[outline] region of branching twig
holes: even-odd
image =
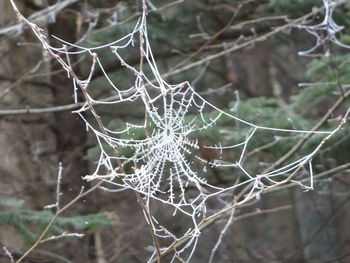
[[[82,187],[80,193],[72,200],[64,206],[58,210],[56,212],[49,222],[34,244],[17,260],[16,259],[16,263],[20,263],[21,262],[39,245],[51,228],[58,216],[82,198],[86,196],[98,188],[103,182],[104,181],[100,181],[88,190],[84,192],[84,187]]]
[[[218,58],[227,54],[249,46],[257,42],[265,41],[267,39],[281,32],[297,25],[301,23],[307,19],[322,11],[325,8],[321,7],[322,8],[315,9],[308,14],[297,19],[295,19],[291,22],[285,25],[278,27],[272,31],[263,35],[243,43],[234,46],[216,54],[212,55],[193,63],[187,65],[177,69],[169,71],[169,72],[162,75],[164,78],[172,76],[188,70],[192,68],[203,64],[211,60]],[[81,107],[85,104],[84,103],[77,103],[59,106],[54,107],[40,108],[34,108],[2,110],[0,110],[0,115],[11,115],[34,114],[39,114],[57,112],[62,111],[73,110]],[[111,101],[119,99],[119,96],[113,96],[106,98],[101,101]],[[338,1],[337,4],[339,5],[344,3],[346,1]],[[97,103],[92,102],[93,105]],[[131,93],[136,91],[130,91]]]
[[[312,159],[327,141],[344,126],[350,112],[350,107],[339,124],[332,132],[317,132],[328,134],[312,152],[295,163],[291,170],[287,165],[281,174],[278,170],[275,174],[270,172],[292,157],[315,132],[328,120],[331,115],[350,95],[350,91],[338,100],[324,117],[315,126],[311,131],[294,131],[300,133],[308,133],[291,150],[260,175],[252,176],[242,166],[250,140],[258,129],[288,132],[294,132],[291,130],[265,127],[255,125],[223,111],[208,103],[208,105],[219,112],[217,119],[207,122],[203,116],[203,109],[207,102],[191,89],[188,83],[184,82],[179,85],[169,85],[161,78],[174,75],[260,41],[264,41],[271,36],[302,23],[310,17],[320,12],[323,8],[314,9],[310,13],[279,27],[263,35],[226,49],[223,51],[169,72],[161,77],[154,59],[147,39],[146,24],[146,1],[142,1],[142,14],[133,31],[128,35],[130,44],[134,42],[134,34],[139,34],[141,56],[138,70],[126,63],[116,49],[124,47],[108,44],[95,48],[81,48],[92,56],[92,65],[87,80],[80,80],[74,71],[69,58],[69,53],[66,49],[53,48],[47,41],[40,28],[22,15],[17,8],[14,0],[10,0],[18,18],[31,29],[42,45],[43,50],[54,60],[58,62],[72,79],[75,88],[79,88],[85,100],[82,104],[74,104],[43,109],[33,109],[0,111],[2,114],[44,113],[70,109],[82,105],[76,112],[85,120],[81,113],[88,110],[96,124],[92,125],[86,120],[87,127],[93,129],[98,138],[102,152],[98,167],[91,179],[103,179],[86,192],[82,189],[78,196],[62,208],[60,206],[60,186],[62,174],[62,165],[59,169],[56,194],[56,203],[47,207],[56,207],[56,212],[38,239],[17,262],[21,262],[40,243],[68,235],[64,233],[58,237],[44,238],[60,214],[78,200],[101,185],[104,180],[112,178],[109,182],[118,176],[123,183],[123,187],[134,190],[147,222],[155,249],[153,261],[160,263],[165,256],[182,246],[186,248],[191,245],[195,246],[200,231],[206,228],[230,212],[229,218],[219,237],[208,262],[213,262],[214,255],[220,244],[226,231],[235,220],[234,215],[235,208],[239,207],[263,194],[291,183],[293,179],[306,165],[310,164],[310,172],[312,181]],[[171,147],[181,148],[189,145],[194,148],[199,148],[198,142],[193,143],[187,140],[186,136],[196,129],[196,125],[185,127],[182,122],[184,117],[189,111],[190,106],[197,103],[193,96],[201,101],[197,106],[205,125],[197,130],[208,128],[213,125],[222,114],[251,127],[251,131],[247,135],[245,141],[232,147],[243,146],[238,163],[229,165],[240,168],[249,178],[246,185],[242,184],[223,189],[217,192],[224,193],[237,187],[244,187],[234,198],[234,201],[213,215],[206,217],[202,204],[210,197],[201,188],[206,182],[197,178],[197,174],[187,167],[189,165],[181,153]],[[158,138],[148,138],[151,142],[134,140],[128,145],[125,140],[109,136],[113,131],[108,130],[95,109],[97,102],[89,95],[88,88],[95,70],[95,66],[99,65],[109,82],[119,93],[118,102],[131,101],[136,98],[122,98],[120,90],[116,88],[105,72],[97,54],[94,49],[110,47],[123,66],[132,71],[136,76],[135,85],[130,88],[130,92],[140,96],[146,109],[146,114],[158,114],[155,104],[150,104],[158,100],[164,99],[164,112],[157,116],[159,123],[163,123],[162,114],[166,115],[163,129],[165,133],[156,134]],[[174,170],[182,170],[174,172],[170,171],[170,187],[173,186],[173,175],[178,177],[177,182],[181,189],[180,204],[173,204],[173,189],[169,188],[169,203],[186,214],[181,205],[191,205],[194,211],[191,215],[195,227],[178,239],[173,236],[167,235],[175,239],[173,243],[165,249],[161,250],[155,225],[150,209],[150,198],[158,199],[157,194],[162,192],[161,186],[162,175],[165,165],[171,159],[176,159],[183,165],[179,168],[174,165]],[[181,177],[187,177],[188,182],[196,186],[203,198],[203,202],[199,197],[195,201],[186,203],[185,190]],[[154,86],[152,81],[148,80],[142,71],[146,62],[150,67],[159,87],[154,85],[158,89],[160,94],[153,98],[147,93],[146,85]],[[127,147],[138,147],[134,156],[129,159],[119,155],[118,146]],[[171,96],[172,104],[178,104],[182,112],[176,114],[182,118],[173,119],[173,108],[167,108],[167,96]],[[134,161],[136,173],[132,174],[125,174],[124,165],[127,161]],[[112,149],[114,154],[105,154],[100,142],[103,138]],[[186,93],[188,90],[192,91],[192,100],[187,100],[184,95],[181,101],[176,101],[174,91],[178,96]],[[104,165],[111,174],[99,176],[100,165]],[[273,181],[273,175],[286,174],[287,178],[278,182]],[[140,162],[136,161],[137,157],[154,165],[154,167],[147,166]],[[228,25],[214,36],[215,37],[228,28],[237,13],[235,13]],[[151,148],[157,150],[160,154],[144,154]],[[180,135],[175,135],[175,127],[182,125]],[[272,184],[268,185],[263,184],[261,179],[269,179]],[[195,218],[200,214],[204,214],[201,222]],[[139,127],[147,129],[147,116],[144,125]],[[135,125],[127,124],[126,132]],[[202,51],[206,46],[202,46],[194,55]],[[181,144],[173,144],[176,138]],[[210,148],[222,150],[222,146]],[[60,56],[61,52],[66,55],[65,59]],[[269,147],[274,144],[269,144],[262,147]],[[196,201],[203,203],[197,206]],[[346,1],[338,1],[338,5]],[[158,162],[158,158],[165,162]],[[213,166],[218,164],[212,161]],[[144,200],[141,195],[146,195]],[[79,49],[77,45],[71,44]],[[181,255],[177,253],[174,257]],[[157,177],[161,178],[156,182]]]
[[[42,10],[31,15],[29,18],[34,23],[42,23],[50,21],[54,21],[57,14],[62,10],[68,6],[78,1],[79,0],[67,0],[63,1],[60,1],[55,4],[48,7]],[[15,34],[21,33],[23,29],[23,24],[21,23],[19,24],[18,24],[0,29],[0,35]]]
[[[281,157],[281,158],[271,165],[262,173],[267,173],[271,171],[288,160],[290,158],[310,139],[313,135],[313,133],[308,133],[288,152]],[[340,97],[333,105],[317,124],[310,130],[312,131],[316,131],[322,127],[332,115],[338,107],[342,105],[342,104],[346,99],[350,97],[350,91],[348,91],[348,92],[343,95],[345,96]]]
[[[201,65],[209,61],[216,59],[225,55],[241,49],[252,45],[258,42],[262,42],[275,35],[288,29],[299,25],[305,21],[309,18],[315,15],[324,10],[324,6],[319,8],[315,8],[309,13],[299,18],[291,20],[291,22],[279,27],[278,27],[271,31],[261,36],[255,38],[243,43],[235,45],[220,52],[206,57],[200,60],[177,69],[171,71],[163,75],[164,78],[175,75]],[[341,0],[336,2],[336,5],[340,5],[346,3],[346,0]]]
[[[207,40],[205,44],[204,44],[196,51],[184,60],[176,65],[177,66],[174,66],[172,70],[176,69],[184,65],[193,58],[200,54],[201,52],[217,38],[227,30],[231,25],[237,16],[243,4],[239,4],[237,8],[234,11],[231,18],[225,27],[224,27],[217,32],[208,40]]]
[[[297,175],[304,166],[306,164],[314,157],[325,143],[339,130],[345,125],[348,116],[350,112],[350,108],[349,108],[336,129],[322,140],[321,142],[307,158],[285,179],[273,185],[260,190],[250,195],[248,199],[243,197],[243,200],[227,206],[216,213],[204,219],[198,224],[198,228],[200,231],[206,228],[213,223],[229,212],[233,209],[246,202],[261,195],[289,182]],[[194,233],[193,231],[183,236],[177,240],[174,241],[167,249],[162,252],[162,256],[168,255],[170,253],[179,246],[183,245],[186,241],[190,239]],[[249,184],[236,196],[236,200],[240,200],[249,190],[251,188],[251,184]]]

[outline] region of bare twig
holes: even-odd
[[[213,249],[212,250],[208,263],[212,263],[214,258],[214,256],[219,247],[222,242],[223,237],[230,226],[233,222],[234,217],[235,209],[232,209],[230,213],[229,218],[226,223],[224,227],[220,233],[219,237]]]
[[[55,204],[47,205],[43,208],[46,209],[56,208],[54,209],[59,210],[60,200],[61,193],[60,190],[62,178],[62,175],[63,169],[61,161],[59,164],[59,168],[58,173],[56,187],[56,202]]]
[[[313,135],[313,133],[309,133],[302,137],[301,139],[290,151],[285,154],[278,160],[273,164],[269,166],[269,168],[262,173],[266,173],[271,171],[288,160],[290,158],[310,139]],[[337,108],[343,103],[346,99],[350,97],[350,91],[348,91],[348,92],[343,95],[345,96],[340,97],[333,105],[317,124],[311,129],[311,131],[315,131],[322,127],[332,115]]]
[[[249,198],[243,198],[243,200],[239,201],[227,206],[216,213],[204,219],[198,224],[198,228],[200,231],[206,228],[236,207],[250,200],[259,196],[264,193],[271,191],[271,190],[287,183],[291,181],[300,171],[319,151],[324,144],[338,131],[345,125],[347,117],[350,113],[350,107],[343,117],[340,123],[336,129],[331,133],[325,137],[308,157],[285,179],[271,186],[269,186],[258,191],[253,194],[249,195]],[[162,252],[162,256],[168,255],[170,253],[175,249],[183,244],[193,236],[194,232],[199,230],[194,230],[187,234],[176,240],[166,249]],[[236,200],[240,200],[250,189],[253,185],[249,184],[236,196]]]
[[[177,69],[169,71],[169,72],[163,75],[164,78],[175,75],[201,65],[209,61],[216,59],[225,55],[241,49],[252,45],[258,42],[262,42],[275,35],[288,29],[304,23],[307,19],[324,10],[324,6],[319,8],[315,8],[309,13],[299,18],[291,20],[291,22],[279,27],[278,27],[271,31],[261,36],[252,39],[248,41],[234,46],[226,49],[220,52],[206,57],[200,60]],[[340,5],[346,3],[346,0],[341,0],[336,2],[336,5]]]
[[[264,41],[270,37],[274,36],[274,35],[297,25],[301,23],[307,19],[322,11],[325,8],[321,7],[322,8],[315,9],[311,12],[306,15],[294,20],[287,24],[277,28],[272,31],[261,36],[240,44],[234,46],[216,54],[212,55],[200,60],[182,67],[168,72],[162,75],[164,78],[172,76],[188,70],[192,68],[203,64],[211,60],[218,58],[227,54],[249,46],[257,42]],[[66,105],[58,106],[43,108],[34,108],[0,110],[0,116],[14,115],[33,114],[40,114],[58,112],[63,111],[74,110],[80,108],[86,103],[84,102],[80,103],[75,103]],[[99,100],[106,102],[120,99],[118,95]],[[345,3],[346,2],[342,0],[337,2],[338,5]],[[125,96],[129,95],[136,91],[132,90]],[[95,102],[91,102],[92,106],[96,104]]]
[[[89,75],[87,80],[81,81],[73,70],[69,60],[67,62],[63,60],[60,56],[54,53],[50,46],[47,42],[45,38],[42,34],[42,29],[37,26],[36,24],[31,22],[22,15],[15,4],[14,0],[10,0],[14,10],[19,20],[23,22],[30,27],[30,28],[41,43],[44,51],[46,52],[64,68],[69,76],[71,76],[76,84],[77,84],[83,95],[88,109],[93,116],[100,130],[104,135],[108,136],[108,133],[94,107],[94,101],[89,95],[87,91],[87,87],[90,82],[95,69],[96,64],[98,59],[96,53],[91,53],[92,59],[93,60]],[[54,222],[57,217],[65,207],[58,210],[41,235],[35,244],[19,259],[18,263],[24,258],[38,245],[40,241],[48,231]],[[148,224],[151,224],[151,216],[142,199],[139,193],[135,193],[140,204],[148,222]],[[158,256],[159,263],[161,256],[160,251],[160,247],[156,235],[150,230],[152,239],[155,245]],[[117,160],[117,163],[122,174],[125,174],[123,164],[119,158],[119,154],[115,146],[113,150],[115,156]],[[146,9],[146,5],[144,0],[142,5],[143,11],[143,19],[145,19]],[[97,185],[99,186],[104,181],[100,181]],[[96,190],[96,185],[92,188]]]
[[[73,233],[63,232],[63,233],[59,235],[55,235],[41,240],[40,243],[44,243],[49,241],[56,240],[68,237],[72,237],[81,238],[85,236],[84,234],[78,233]]]
[[[212,55],[200,60],[177,69],[169,71],[169,72],[162,75],[164,78],[172,76],[188,70],[192,68],[203,64],[211,60],[218,58],[227,54],[249,46],[257,42],[265,41],[268,38],[274,36],[274,35],[297,25],[309,18],[322,11],[323,7],[316,9],[306,15],[294,20],[287,24],[277,28],[272,31],[261,36],[240,44],[234,46],[216,54]],[[20,109],[0,110],[0,115],[11,115],[34,114],[39,114],[57,112],[78,109],[76,108],[82,107],[85,103],[75,103],[71,104],[53,107],[42,108],[38,108],[30,109],[32,108]],[[119,96],[111,96],[101,101],[110,101],[115,100],[119,98]],[[346,1],[337,1],[339,5]],[[94,105],[94,102],[91,103]]]
[[[221,29],[217,32],[208,40],[196,51],[184,60],[176,65],[177,66],[174,66],[172,70],[176,69],[184,65],[193,58],[200,54],[207,46],[211,44],[212,40],[213,41],[226,31],[231,25],[237,16],[243,4],[239,4],[237,8],[234,11],[231,18],[230,19],[226,26]]]
[[[99,231],[96,231],[94,234],[95,245],[96,253],[97,263],[107,263],[107,262],[104,256],[103,247],[101,237],[101,235]]]
[[[323,145],[337,132],[344,126],[350,111],[350,107],[337,128],[330,132],[324,132],[328,134],[311,153],[304,158],[294,167],[292,172],[288,171],[289,176],[285,179],[270,186],[263,185],[260,180],[269,172],[282,163],[290,159],[312,135],[314,131],[318,130],[334,111],[338,107],[343,103],[350,93],[350,91],[338,100],[330,110],[314,128],[310,131],[297,131],[301,133],[307,132],[307,135],[296,146],[261,175],[254,177],[247,174],[251,180],[235,198],[235,202],[231,203],[216,213],[203,219],[198,225],[195,219],[196,228],[173,242],[169,247],[162,251],[158,240],[150,210],[149,199],[143,200],[141,194],[136,190],[136,196],[145,216],[152,238],[155,248],[153,256],[157,255],[156,261],[161,262],[163,257],[185,244],[189,239],[196,240],[199,232],[221,218],[225,215],[230,212],[230,216],[213,250],[209,260],[212,261],[226,231],[234,220],[234,212],[235,208],[243,205],[262,194],[282,186],[293,181],[292,180],[307,164],[311,163],[313,157],[318,154]],[[29,26],[41,43],[44,51],[61,65],[67,73],[73,80],[74,85],[77,85],[81,91],[85,101],[80,110],[75,111],[77,114],[87,110],[92,114],[98,126],[97,132],[108,138],[109,131],[104,125],[100,117],[95,109],[96,103],[90,96],[87,89],[95,70],[95,65],[100,62],[97,54],[92,52],[94,49],[86,49],[90,54],[92,58],[92,64],[88,78],[85,80],[80,80],[74,71],[70,63],[69,59],[63,59],[55,49],[50,46],[42,33],[42,29],[22,16],[15,5],[14,0],[10,0],[14,8],[19,19]],[[163,76],[174,75],[222,56],[260,41],[264,41],[268,38],[278,33],[302,23],[311,16],[319,12],[324,8],[319,8],[304,16],[294,20],[287,24],[279,27],[261,36],[257,36],[253,39],[241,44],[237,44],[234,46],[216,54],[212,55],[188,65],[169,72]],[[36,242],[17,262],[23,260],[37,245],[45,240],[44,237],[48,232],[58,215],[66,209],[68,205],[73,203],[80,199],[87,192],[81,191],[79,195],[64,207],[60,208],[59,200],[62,169],[59,170],[56,204],[49,207],[56,207],[56,212],[51,220]],[[143,75],[142,68],[145,62],[143,54],[147,54],[144,49],[143,42],[143,31],[145,27],[138,27],[133,32],[132,36],[137,30],[140,35],[140,50],[141,54],[140,63],[140,72],[135,69],[120,58],[122,65],[132,70],[139,78],[137,83],[141,83],[139,90],[143,89],[145,85],[141,76]],[[118,171],[118,176],[123,180],[127,176],[124,170],[124,166],[119,155],[116,144],[110,143],[109,145],[113,148],[114,154],[108,157],[114,158],[119,166],[116,168],[111,164],[110,171],[114,174],[114,169]],[[258,128],[277,131],[282,129],[262,127],[254,125],[251,125],[254,129],[249,135],[243,145],[244,145],[240,159],[237,165],[243,170],[241,164],[245,154],[248,142]],[[146,7],[145,0],[143,0],[143,10],[142,17],[139,21],[142,26],[146,15]],[[132,181],[125,180],[124,183],[129,188],[136,189]],[[42,110],[34,109],[32,112],[43,113],[48,112],[48,109]],[[13,114],[24,114],[22,110],[14,110]],[[110,46],[113,52],[118,56],[116,51],[118,47]],[[101,185],[103,181],[101,181],[90,189],[94,189]],[[162,92],[166,93],[170,90],[163,87]],[[160,74],[155,77],[159,77],[158,81],[162,80]],[[146,176],[152,176],[148,170]],[[64,110],[72,106],[66,105]],[[340,0],[338,4],[346,2]],[[147,193],[141,192],[148,197]],[[243,122],[250,125],[248,122],[242,121]],[[25,113],[31,113],[27,110]]]
[[[317,179],[323,178],[325,177],[334,175],[342,171],[344,171],[350,168],[350,163],[348,163],[336,167],[327,171],[314,175],[314,180]],[[300,186],[300,184],[291,182],[290,184],[280,186],[273,189],[268,190],[263,193],[267,193],[272,192],[283,190],[289,188],[295,187],[296,186]],[[301,183],[305,183],[311,179],[307,178],[306,178],[299,181]]]
[[[104,181],[100,181],[88,190],[84,192],[84,188],[82,186],[80,193],[73,199],[63,207],[56,211],[56,212],[49,222],[34,244],[16,261],[16,263],[20,263],[21,262],[39,245],[51,228],[58,216],[74,204],[79,200],[92,192],[98,188],[103,182]]]
[[[14,263],[15,262],[12,254],[4,245],[3,247],[3,251],[4,249],[5,254],[10,260],[11,263]]]
[[[331,220],[338,214],[341,209],[346,203],[350,201],[350,195],[347,196],[347,197],[343,199],[341,203],[336,207],[334,209],[330,215],[325,219],[315,232],[311,235],[309,239],[294,250],[288,255],[287,255],[285,259],[280,262],[286,262],[291,258],[292,258],[301,250],[311,243]]]
[[[78,1],[79,0],[67,0],[63,1],[60,1],[55,4],[48,7],[31,15],[29,18],[32,22],[38,24],[50,22],[54,22],[55,20],[56,15],[62,10],[68,6]],[[22,32],[24,24],[20,23],[18,24],[0,29],[0,35],[14,34],[18,34]]]

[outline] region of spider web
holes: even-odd
[[[115,41],[96,47],[90,48],[68,42],[56,37],[63,45],[59,48],[49,45],[42,29],[27,20],[19,14],[20,19],[30,26],[43,45],[43,49],[59,62],[73,81],[76,103],[78,99],[78,87],[83,90],[86,101],[85,105],[76,111],[95,136],[100,149],[100,154],[94,172],[84,177],[87,180],[103,180],[111,186],[102,188],[108,191],[117,191],[131,189],[141,194],[146,201],[146,207],[150,209],[152,200],[156,200],[189,217],[192,222],[185,234],[193,231],[193,237],[175,254],[179,254],[189,247],[194,246],[188,258],[190,258],[194,250],[200,230],[197,223],[210,215],[207,205],[208,198],[216,198],[224,206],[231,202],[234,190],[249,186],[249,190],[239,204],[256,197],[264,190],[286,182],[286,178],[307,164],[309,170],[303,172],[311,177],[309,186],[297,181],[306,190],[313,189],[313,181],[312,158],[319,148],[274,170],[264,169],[259,173],[250,171],[245,165],[249,157],[248,150],[253,150],[257,147],[254,141],[258,141],[265,136],[270,136],[276,144],[291,136],[300,136],[304,134],[323,134],[329,138],[337,131],[314,131],[261,126],[238,117],[235,112],[220,109],[201,96],[187,81],[174,85],[167,83],[159,71],[148,39],[146,18],[147,8],[144,1],[143,11],[132,31]],[[145,113],[143,121],[134,123],[128,122],[119,124],[117,129],[107,128],[94,108],[97,105],[118,109],[131,108],[130,105],[141,105]],[[121,64],[133,77],[132,85],[124,90],[107,74],[98,52],[108,49]],[[96,68],[100,69],[115,96],[108,100],[97,100],[90,93],[89,86]],[[84,80],[78,79],[70,63],[72,55],[90,55],[92,62],[88,78]],[[150,223],[156,235],[163,238],[179,239],[161,224],[153,216]],[[139,69],[128,63],[125,54],[130,50],[139,50],[140,58]],[[211,178],[222,173],[230,178],[230,185],[221,186],[211,183]],[[326,17],[331,21],[332,5],[327,5]],[[308,27],[310,34],[320,26]],[[205,140],[212,133],[216,134],[213,140]],[[303,53],[307,54],[315,50],[322,42],[312,49]],[[86,112],[91,112],[95,118],[88,118]],[[258,164],[257,171],[262,169]],[[335,27],[335,33],[340,30]],[[154,252],[151,259],[157,254]],[[335,40],[331,35],[330,40]]]
[[[325,48],[325,55],[329,57],[329,43],[333,43],[338,46],[345,48],[350,49],[350,46],[342,43],[338,40],[337,35],[340,32],[345,28],[337,24],[333,19],[334,11],[337,5],[335,1],[331,0],[323,0],[323,4],[325,11],[324,18],[322,22],[316,25],[311,26],[307,26],[299,25],[298,28],[306,30],[310,34],[316,38],[316,42],[314,46],[308,50],[297,52],[301,56],[314,56],[313,52],[314,53],[318,48],[323,47]]]
[[[88,103],[78,111],[88,128],[93,131],[99,144],[101,152],[94,174],[83,177],[87,180],[103,179],[117,188],[103,188],[109,191],[117,191],[125,189],[131,189],[144,195],[149,207],[151,198],[157,200],[192,218],[193,225],[187,231],[195,229],[198,235],[197,221],[208,216],[206,202],[209,198],[218,197],[223,201],[227,193],[243,186],[251,185],[249,193],[245,197],[243,202],[253,197],[266,188],[280,183],[295,170],[309,162],[310,185],[299,184],[307,190],[313,189],[311,160],[312,152],[284,166],[272,171],[255,174],[245,169],[246,153],[250,143],[259,132],[282,133],[300,135],[308,133],[331,134],[327,131],[313,131],[293,129],[285,129],[261,126],[251,123],[217,107],[201,96],[187,81],[173,86],[164,80],[157,67],[147,35],[146,12],[144,12],[131,33],[116,41],[96,48],[87,48],[59,40],[81,51],[63,53],[67,54],[88,53],[93,57],[92,73],[96,63],[120,98],[114,101],[104,102],[91,99],[94,104],[106,104],[110,106],[129,107],[130,103],[142,103],[145,113],[145,121],[136,124],[125,123],[123,128],[116,130],[107,129],[107,134],[96,128],[83,114],[89,107]],[[101,61],[94,51],[109,47],[122,66],[134,74],[135,80],[131,88],[124,90],[117,88],[104,69]],[[216,174],[219,169],[229,174],[239,174],[236,181],[230,186],[221,187],[210,183],[210,175]],[[134,46],[137,41],[141,55],[140,70],[127,63],[122,54],[124,49]],[[219,133],[214,144],[202,144],[199,139],[218,128],[223,123],[227,126],[223,136]],[[167,236],[163,229],[157,229],[158,222],[155,218],[153,224],[155,233],[161,232]],[[209,158],[200,153],[207,150],[215,153],[215,158]],[[241,134],[233,140],[227,140],[227,133]],[[147,66],[150,70],[147,75],[142,69]],[[84,80],[82,85],[87,85],[91,79]],[[129,166],[126,172],[123,167]],[[141,139],[139,133],[144,133]],[[276,142],[281,137],[276,136]]]
[[[183,206],[191,205],[194,210],[203,205],[203,201],[198,205],[194,205],[199,199],[204,200],[210,196],[232,189],[238,185],[222,188],[209,184],[203,174],[210,168],[222,168],[229,167],[241,170],[247,178],[244,183],[260,181],[253,186],[260,189],[264,186],[260,179],[265,178],[272,183],[276,183],[271,178],[281,175],[286,175],[306,160],[308,156],[299,159],[294,162],[267,174],[252,175],[245,170],[243,166],[246,150],[250,141],[259,130],[283,133],[303,134],[308,133],[331,134],[327,131],[314,131],[291,129],[284,129],[261,126],[251,123],[217,107],[209,102],[194,90],[188,81],[173,86],[166,82],[159,71],[153,55],[147,35],[146,16],[145,11],[131,33],[112,43],[94,48],[87,48],[69,43],[60,39],[63,43],[81,50],[76,52],[63,52],[67,54],[75,54],[87,52],[93,56],[94,62],[91,68],[95,68],[95,62],[99,66],[107,79],[118,95],[119,99],[114,101],[106,102],[90,99],[95,104],[106,104],[111,105],[136,103],[140,99],[144,107],[146,117],[143,124],[137,124],[125,123],[125,128],[118,130],[110,130],[105,134],[97,129],[81,114],[89,108],[88,103],[78,111],[88,127],[94,132],[101,149],[101,154],[94,174],[84,177],[88,180],[103,179],[115,185],[133,189],[149,197],[158,199],[179,209]],[[135,83],[129,90],[119,90],[110,79],[97,55],[93,51],[109,47],[123,67],[135,74]],[[213,129],[223,120],[240,130],[247,130],[243,140],[233,144],[218,140],[214,145],[200,145],[198,138],[201,134]],[[137,33],[140,38],[140,52],[145,64],[151,69],[151,74],[147,75],[141,69],[137,69],[125,61],[120,51],[135,43]],[[200,149],[212,149],[218,154],[217,159],[209,160],[198,153]],[[121,153],[128,149],[134,153],[130,156],[116,156],[107,152],[103,143]],[[124,164],[133,163],[133,173],[126,173],[113,163],[118,160]],[[186,197],[186,190],[189,186],[195,187],[199,196],[190,202]],[[237,151],[237,159],[224,159],[225,151]],[[132,134],[140,134],[139,130],[146,130],[144,139],[134,139]],[[86,85],[90,83],[90,79],[76,83]],[[202,171],[198,171],[198,166],[195,162],[202,164]],[[132,96],[123,96],[123,93],[128,93],[133,90]],[[130,138],[123,138],[123,134],[131,134]],[[99,174],[106,169],[110,174]],[[117,178],[121,178],[122,182],[115,182]],[[120,45],[115,45],[120,42],[127,42]],[[159,198],[160,194],[165,198]],[[174,188],[178,190],[176,194]]]

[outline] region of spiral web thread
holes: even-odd
[[[117,191],[129,189],[139,192],[144,198],[146,207],[150,212],[151,200],[157,200],[166,205],[173,207],[174,213],[178,212],[190,217],[192,223],[184,234],[192,233],[192,237],[174,256],[179,255],[192,245],[187,261],[189,260],[194,250],[200,231],[197,223],[208,217],[211,213],[207,208],[206,201],[210,198],[216,198],[223,207],[232,202],[232,192],[243,187],[249,187],[249,191],[237,205],[241,204],[253,198],[259,198],[259,194],[266,190],[287,182],[290,176],[307,166],[303,173],[310,176],[310,182],[307,186],[299,181],[292,181],[301,185],[306,190],[313,189],[313,176],[312,159],[322,145],[344,125],[349,112],[347,112],[340,125],[332,131],[316,131],[268,127],[257,125],[235,116],[233,111],[224,111],[209,102],[193,89],[188,81],[173,86],[163,79],[155,61],[148,38],[146,21],[147,7],[143,1],[143,11],[135,26],[131,32],[117,40],[98,47],[89,48],[67,42],[56,37],[62,43],[62,47],[58,48],[49,45],[41,28],[24,18],[17,9],[15,3],[11,0],[19,18],[31,28],[42,44],[44,51],[58,61],[67,72],[68,76],[73,82],[76,102],[78,86],[83,91],[86,101],[85,105],[76,112],[84,121],[88,129],[94,133],[100,149],[100,154],[95,170],[92,174],[85,176],[86,180],[103,180],[111,186],[102,188],[108,191]],[[255,174],[246,168],[247,152],[252,141],[260,132],[274,133],[274,144],[290,136],[300,136],[306,134],[323,134],[325,137],[313,151],[292,161],[280,168]],[[105,127],[94,109],[95,105],[104,105],[109,107],[126,106],[140,101],[145,111],[145,121],[137,124],[125,123],[124,127],[114,131]],[[133,73],[134,81],[130,88],[123,89],[113,82],[105,70],[102,62],[96,51],[109,48],[124,68]],[[89,85],[96,67],[99,67],[114,93],[116,99],[107,101],[97,100],[89,95]],[[91,56],[92,62],[89,77],[84,80],[79,79],[70,65],[70,57],[83,54]],[[341,29],[336,26],[331,17],[333,11],[331,1],[325,1],[326,13],[325,21],[317,26],[303,28],[314,35],[316,29],[325,27],[331,33],[327,39],[336,42],[335,34]],[[207,174],[214,174],[215,168],[231,174],[239,174],[230,186],[220,187],[210,183]],[[134,47],[137,42],[141,56],[139,70],[126,62],[121,54],[124,49]],[[155,236],[179,240],[174,234],[160,224],[155,217],[150,217]],[[224,121],[227,129],[219,130],[216,143],[204,145],[198,141],[206,132],[215,130]],[[210,159],[200,154],[201,150],[215,151],[216,157]],[[99,125],[87,118],[84,112],[92,112]],[[307,55],[324,43],[323,39],[313,48],[302,53]],[[232,143],[228,138],[235,134],[244,134]],[[134,138],[132,134],[138,134],[144,130],[144,138]],[[146,66],[151,73],[146,74],[143,70]],[[150,260],[157,254],[155,250]],[[123,167],[128,167],[127,172]]]

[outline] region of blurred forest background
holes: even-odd
[[[179,83],[188,80],[198,93],[215,105],[253,123],[274,127],[310,130],[326,115],[320,130],[330,130],[336,126],[349,105],[350,71],[350,50],[332,45],[319,47],[315,53],[322,54],[329,48],[330,56],[300,57],[297,52],[311,48],[315,43],[314,37],[289,22],[313,12],[299,23],[316,24],[323,20],[322,0],[245,0],[199,0],[175,1],[155,0],[148,16],[148,35],[160,70],[169,83]],[[19,25],[9,1],[0,1],[0,245],[8,249],[16,260],[35,242],[54,214],[44,206],[55,202],[56,187],[59,162],[63,165],[62,204],[68,203],[77,196],[82,186],[91,187],[94,183],[83,182],[82,177],[93,169],[97,151],[95,138],[87,131],[84,123],[72,111],[79,108],[74,104],[72,83],[58,63],[45,56],[38,42],[27,28]],[[213,262],[233,263],[266,262],[314,263],[350,262],[350,155],[349,126],[345,126],[320,152],[313,161],[315,175],[324,174],[315,180],[315,191],[305,192],[295,184],[267,194],[236,211],[236,219],[227,232]],[[96,190],[77,201],[58,217],[46,237],[66,232],[85,233],[84,237],[67,237],[41,243],[23,262],[98,262],[146,262],[152,241],[142,213],[132,192],[110,193]],[[17,2],[22,13],[46,30],[50,43],[57,44],[52,34],[73,43],[82,38],[85,45],[94,46],[112,41],[131,31],[140,10],[140,1],[78,0],[61,1],[51,0],[26,0]],[[248,149],[249,163],[252,170],[259,166],[267,167],[298,143],[302,136],[283,137],[284,144],[275,146],[273,137],[264,134]],[[226,221],[219,220],[203,231],[191,262],[206,262]],[[118,126],[118,122],[144,118],[143,111],[131,103],[130,107],[116,110],[100,107],[100,112],[110,127]],[[344,1],[335,9],[334,20],[345,29],[338,36],[342,43],[350,45],[350,3]],[[114,94],[106,88],[106,80],[100,71],[94,72],[91,93],[98,98],[108,98]],[[127,81],[120,64],[107,54],[101,54],[105,60],[106,69],[113,79],[121,85]],[[242,48],[229,52],[187,70],[182,67],[241,44]],[[302,145],[293,158],[313,149],[322,136],[311,136]],[[211,183],[221,185],[234,183],[230,176],[209,171]],[[88,71],[82,58],[72,61],[75,71],[87,77]],[[174,231],[182,231],[184,220],[169,216],[163,219],[170,222]],[[139,54],[127,54],[129,63],[139,63]],[[11,262],[4,250],[0,250],[0,262]],[[202,151],[202,158],[210,160],[216,152]],[[207,134],[203,141],[215,142],[215,134]],[[340,100],[329,116],[328,110]]]

